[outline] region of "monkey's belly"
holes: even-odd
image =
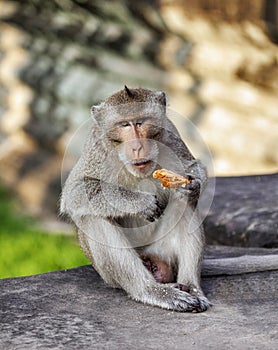
[[[126,216],[126,217],[117,218],[115,221],[118,223],[120,227],[127,228],[141,228],[145,227],[145,226],[150,223],[145,219],[140,217],[130,217]]]
[[[121,218],[117,219],[117,223],[121,228],[126,238],[129,242],[130,246],[134,248],[146,246],[152,243],[154,238],[154,234],[157,223],[151,223],[146,220],[142,218],[124,217],[126,218]]]

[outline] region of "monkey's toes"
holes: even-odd
[[[188,304],[187,310],[185,311],[190,311],[194,313],[205,312],[209,307],[213,306],[205,296],[201,295],[197,292],[195,290],[192,286],[188,286],[184,284],[178,283],[176,283],[172,285],[172,287],[181,291],[184,292],[184,296]]]
[[[198,296],[199,305],[197,309],[196,310],[196,311],[193,310],[192,312],[201,312],[206,311],[209,307],[213,306],[212,305],[209,301],[205,296],[200,296],[199,298]]]
[[[186,285],[179,283],[175,283],[173,287],[185,292],[190,293],[190,287],[189,287]]]
[[[181,288],[182,288],[186,289],[184,285],[180,284],[172,284],[171,287],[173,292],[172,293],[171,298],[169,301],[171,306],[168,308],[181,312],[200,312],[201,305],[199,300],[197,296],[192,295],[187,292],[180,289]]]
[[[205,296],[197,297],[198,303],[196,303],[195,307],[192,311],[192,313],[198,313],[206,311],[208,308],[212,306],[212,305]]]
[[[192,296],[186,292],[179,292],[181,293],[178,298],[173,300],[174,308],[176,311],[185,312],[187,311],[192,312],[200,312],[201,308],[201,306],[199,300],[194,296]]]

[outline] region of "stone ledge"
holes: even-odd
[[[248,260],[249,251],[252,258],[257,257],[264,264],[264,257],[275,256],[276,261],[270,270],[246,273],[239,271],[234,274],[207,273],[204,267],[202,281],[205,292],[214,305],[209,311],[198,314],[173,312],[141,304],[129,299],[123,291],[112,289],[106,286],[92,267],[86,266],[64,271],[58,271],[34,276],[0,280],[1,295],[0,300],[1,309],[0,324],[0,349],[65,349],[118,349],[122,348],[133,349],[181,349],[185,348],[208,349],[277,349],[277,330],[278,318],[277,309],[278,249],[271,250],[227,247],[208,247],[206,263],[214,262],[229,265],[229,270],[240,265],[240,260],[244,256]]]
[[[278,196],[278,173],[275,174],[233,177],[216,177],[216,183],[215,196],[209,213],[204,222],[205,230],[208,244],[218,244],[251,247],[262,247],[269,248],[278,247],[278,204],[277,200]]]

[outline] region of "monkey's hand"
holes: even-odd
[[[160,204],[156,196],[151,194],[146,194],[148,197],[145,208],[140,212],[138,213],[147,220],[151,222],[153,222],[161,216],[165,208],[166,207],[161,204]]]
[[[197,203],[200,196],[201,186],[201,181],[197,178],[190,174],[188,174],[187,177],[189,178],[190,182],[185,188],[181,187],[180,187],[176,190],[182,198],[182,196],[188,196],[188,199],[191,204],[195,206],[196,206]]]

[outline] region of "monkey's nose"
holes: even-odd
[[[141,142],[137,140],[134,140],[132,143],[132,150],[136,157],[139,157],[140,150],[141,150],[143,146]]]

